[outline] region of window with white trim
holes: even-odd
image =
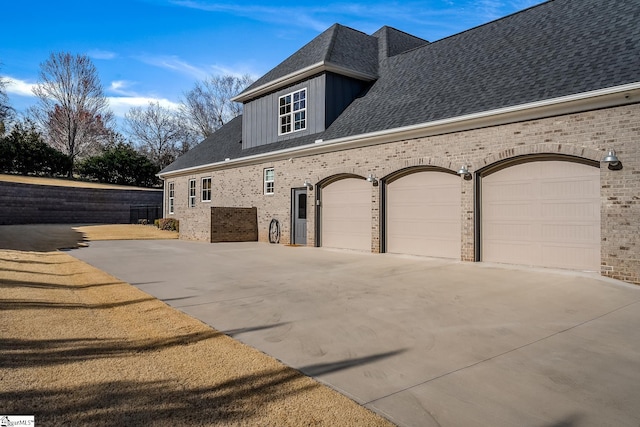
[[[306,129],[306,88],[279,97],[279,134],[282,135]]]
[[[275,182],[275,175],[274,168],[266,168],[268,169],[264,169],[264,194],[274,194]]]
[[[175,187],[175,183],[173,182],[169,182],[168,185],[168,213],[173,215],[174,211],[174,207]]]
[[[212,178],[210,177],[205,177],[207,178],[202,178],[201,187],[201,191],[202,195],[201,200],[203,202],[210,202],[211,200],[211,190]]]
[[[195,207],[196,203],[196,180],[194,179],[190,179],[189,182],[189,195],[188,204],[190,208],[191,208]]]

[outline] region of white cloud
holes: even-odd
[[[35,97],[35,96],[32,90],[37,84],[28,82],[20,79],[15,79],[7,75],[8,83],[6,87],[6,93],[21,96],[31,97]]]
[[[167,56],[140,56],[136,58],[145,63],[158,67],[167,69],[181,73],[197,79],[203,79],[207,76],[207,72],[201,68],[190,64],[182,60],[178,57],[174,55]]]
[[[169,100],[165,98],[159,98],[139,96],[133,96],[131,97],[108,97],[109,105],[115,116],[120,117],[124,117],[127,112],[133,107],[145,107],[150,103],[159,103],[162,107],[174,110],[179,109],[180,104]]]
[[[170,0],[171,3],[179,6],[211,12],[218,12],[227,13],[252,19],[264,22],[284,24],[288,26],[294,25],[306,28],[311,28],[317,31],[323,31],[331,24],[318,20],[313,16],[318,12],[323,11],[323,9],[313,8],[291,7],[278,7],[262,6],[243,3],[236,4],[211,3],[195,0]]]
[[[217,75],[232,76],[238,78],[245,76],[243,75],[248,75],[254,80],[261,76],[254,73],[240,69],[227,67],[223,65],[219,65],[215,64],[210,66],[211,71],[210,75]]]
[[[116,81],[112,81],[108,87],[108,91],[119,95],[128,96],[137,96],[138,94],[128,89],[137,83],[125,80],[118,80]]]
[[[98,49],[94,49],[87,52],[88,56],[94,59],[105,60],[109,60],[113,59],[117,57],[117,54],[113,52]]]
[[[311,29],[320,32],[325,30],[336,21],[370,33],[377,30],[383,25],[397,25],[402,28],[403,23],[410,27],[419,26],[424,29],[424,33],[413,33],[418,36],[427,37],[449,35],[498,18],[536,4],[541,3],[545,0],[442,0],[440,6],[422,1],[382,1],[378,0],[324,3],[308,6],[266,6],[251,3],[229,4],[223,1],[205,0],[164,0],[176,6],[217,13],[224,13],[268,23],[281,25],[286,29],[298,28]]]

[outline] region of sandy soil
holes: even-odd
[[[170,426],[230,425],[293,426],[387,426],[391,424],[347,398],[271,358],[173,309],[126,283],[52,248],[78,248],[86,239],[115,238],[118,234],[127,239],[134,235],[131,227],[155,229],[138,225],[110,227],[30,226],[0,226],[0,412],[7,414],[34,414],[38,426],[166,425]]]

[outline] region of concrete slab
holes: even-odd
[[[179,241],[113,241],[93,243],[71,254],[134,285],[169,304],[323,382],[402,426],[640,426],[640,288],[590,274],[448,261],[414,257],[252,243],[211,244]]]

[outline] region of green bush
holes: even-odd
[[[158,227],[162,230],[174,231],[179,232],[179,222],[177,219],[173,218],[164,218],[157,220],[158,222]]]
[[[107,149],[99,155],[87,158],[77,164],[78,173],[84,178],[95,181],[123,185],[133,185],[143,187],[152,187],[158,184],[158,179],[155,174],[160,170],[143,155],[134,150],[131,146],[123,143],[119,143],[114,146]]]
[[[71,159],[59,151],[47,145],[33,123],[27,121],[15,125],[10,133],[4,137],[0,137],[0,173],[4,173],[28,175],[66,176],[71,167]]]

